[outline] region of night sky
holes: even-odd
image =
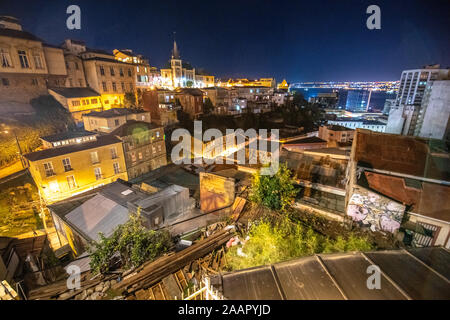
[[[0,0],[0,15],[12,15],[21,19],[24,28],[52,44],[61,44],[65,38],[84,40],[89,47],[101,49],[127,48],[148,57],[152,66],[162,67],[170,57],[174,30],[182,59],[190,62],[196,67],[202,67],[218,77],[275,77],[279,82],[285,77],[289,82],[304,81],[359,81],[398,80],[403,69],[418,68],[426,64],[439,63],[444,67],[450,67],[450,28],[449,24],[450,0],[392,0],[388,1],[324,0],[306,1],[302,0],[268,1],[263,0],[217,1],[171,1],[167,0],[157,1],[77,1],[55,0],[40,1]],[[75,31],[66,29],[66,7],[74,3],[81,7],[81,31]],[[375,3],[381,7],[381,30],[367,30],[366,25],[366,7]]]

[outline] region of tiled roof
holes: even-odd
[[[140,110],[125,108],[112,108],[112,109],[96,112],[98,111],[94,111],[87,114],[85,116],[93,117],[106,118],[110,118],[124,115],[144,113],[148,112],[149,111]]]

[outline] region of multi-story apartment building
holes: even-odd
[[[318,137],[328,142],[337,141],[335,142],[345,143],[351,141],[353,138],[355,130],[354,129],[350,129],[346,127],[337,125],[328,125],[326,126],[320,126],[319,129]]]
[[[83,115],[83,119],[84,125],[85,130],[98,132],[109,133],[126,123],[127,121],[132,120],[150,123],[151,119],[150,112],[143,110],[139,110],[123,108],[116,108],[112,109],[99,112],[91,112],[87,114]]]
[[[146,122],[132,120],[128,120],[126,123],[112,131],[111,134],[122,140],[126,163],[126,168],[129,180],[135,178],[141,175],[156,169],[167,164],[165,143],[164,138],[164,129],[157,125]]]
[[[419,115],[423,107],[423,99],[427,85],[430,85],[433,81],[449,79],[449,73],[450,69],[441,69],[439,65],[434,65],[430,66],[426,66],[422,69],[406,70],[402,72],[398,93],[396,98],[395,105],[391,107],[386,132],[407,135],[414,135],[418,122]]]
[[[434,81],[428,84],[424,92],[424,95],[422,103],[422,107],[419,112],[417,124],[413,135],[427,138],[442,139],[448,141],[450,140],[450,80],[443,80],[441,81]]]
[[[77,124],[83,124],[83,115],[93,111],[99,112],[103,110],[101,96],[99,93],[88,87],[71,87],[67,88],[63,87],[54,87],[48,89],[48,92],[64,107],[70,112],[73,118]]]
[[[133,64],[135,69],[135,76],[136,74],[135,84],[136,88],[144,90],[150,88],[154,83],[154,71],[152,74],[153,69],[151,67],[148,60],[143,56],[134,54],[132,50],[128,49],[120,49],[122,50],[114,49],[113,53],[116,60],[124,62]]]
[[[200,89],[190,88],[180,88],[176,90],[175,96],[179,101],[181,105],[183,111],[188,114],[193,119],[197,119],[203,112],[203,93]]]
[[[161,69],[161,85],[168,88],[199,87],[199,88],[203,87],[214,86],[214,76],[213,76],[201,71],[199,72],[188,63],[189,62],[182,61],[176,42],[174,40],[174,47],[173,47],[171,59],[168,64],[165,68]]]
[[[86,134],[81,136],[77,133],[72,137],[69,133],[43,138],[46,142],[46,146],[54,147],[30,153],[24,156],[28,163],[29,169],[35,183],[39,190],[42,197],[49,203],[64,199],[112,182],[120,178],[124,180],[128,180],[122,142],[118,137],[110,135]]]
[[[19,103],[28,104],[30,100],[39,96],[47,94],[47,87],[57,85],[64,83],[67,73],[65,66],[63,52],[60,48],[55,47],[45,43],[40,39],[34,35],[23,30],[19,20],[13,17],[5,16],[0,16],[0,100],[2,108],[1,112],[15,112],[19,110],[8,109],[8,103]]]
[[[176,105],[175,92],[164,89],[153,89],[143,92],[143,109],[150,112],[152,121],[157,124],[164,127],[178,122],[177,115],[177,110],[180,108]]]
[[[126,93],[136,94],[136,66],[132,63],[118,60],[114,55],[102,50],[87,48],[84,42],[68,39],[61,45],[65,52],[66,64],[69,68],[69,76],[65,86],[81,86],[80,83],[90,87],[100,94],[102,99],[102,104],[105,109],[120,107],[124,105],[124,97]],[[80,81],[82,77],[84,73],[84,81]]]

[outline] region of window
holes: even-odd
[[[79,67],[78,62],[75,62],[75,67],[78,71],[79,69]]]
[[[36,53],[34,55],[33,53],[33,58],[36,69],[42,69],[44,68],[42,62],[40,54]]]
[[[123,69],[124,68],[120,68],[119,70],[119,74],[122,78],[124,76]]]
[[[103,91],[107,91],[107,89],[106,82],[102,82]]]
[[[64,158],[62,161],[64,168],[65,172],[73,170],[72,169],[70,161],[70,158]]]
[[[128,69],[128,77],[131,77],[132,75],[131,69]]]
[[[125,83],[123,82],[121,82],[122,91],[126,92],[125,91]]]
[[[75,107],[80,106],[80,101],[78,100],[73,100],[72,102],[72,106]]]
[[[114,173],[115,174],[119,174],[120,172],[120,168],[119,163],[113,163]]]
[[[117,157],[117,152],[116,148],[112,148],[110,149],[111,153],[111,157],[112,159],[116,159],[118,156]]]
[[[143,156],[141,152],[139,152],[138,155],[139,160],[142,160],[143,158]]]
[[[31,80],[31,84],[34,86],[37,86],[38,84],[38,80],[36,78],[32,78]]]
[[[136,160],[136,156],[135,152],[132,152],[131,154],[131,158],[132,162],[135,162]]]
[[[68,176],[67,179],[67,181],[69,189],[74,189],[76,188],[76,184],[74,176],[72,175],[73,176]]]
[[[100,167],[96,167],[95,169],[94,167],[94,171],[96,180],[100,180],[102,177],[101,169]]]
[[[110,67],[110,72],[111,76],[114,76],[115,74],[114,68],[112,67]]]
[[[116,119],[114,120],[115,126],[119,126],[120,122],[119,119]]]
[[[55,193],[60,191],[59,185],[57,181],[58,180],[54,180],[54,181],[49,182],[49,188],[51,192]]]
[[[44,163],[44,170],[47,178],[48,177],[55,175],[52,164],[51,162],[47,162],[49,163]]]
[[[18,50],[18,52],[20,63],[22,68],[30,68],[27,56],[25,51],[23,50]]]
[[[91,100],[91,104],[97,104],[98,101],[97,98],[92,98]]]
[[[91,157],[91,161],[94,165],[95,164],[99,162],[98,154],[95,150],[95,152],[92,152],[90,153]]]
[[[158,130],[156,133],[156,137],[159,138],[160,137],[160,133]]]
[[[112,87],[114,92],[118,91],[117,90],[116,83],[114,82],[112,82]]]
[[[10,84],[9,79],[5,78],[2,78],[2,82],[3,86],[9,86]]]
[[[100,73],[103,77],[105,75],[105,71],[103,65],[100,65],[99,69],[100,67]]]
[[[0,48],[0,62],[2,67],[12,67],[12,65],[10,55],[8,50],[4,48]]]

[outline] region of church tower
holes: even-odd
[[[172,78],[172,82],[175,88],[176,87],[180,87],[184,86],[183,80],[182,77],[183,77],[182,70],[182,60],[181,60],[177,45],[175,39],[174,41],[171,60]]]

